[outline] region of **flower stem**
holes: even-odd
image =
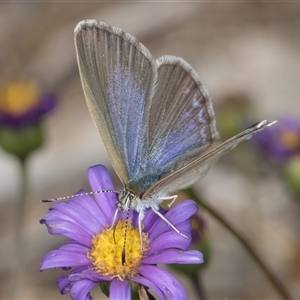
[[[189,198],[193,199],[203,208],[208,212],[224,226],[245,248],[249,254],[259,267],[266,276],[273,287],[283,299],[293,299],[284,284],[277,279],[277,278],[267,266],[263,260],[248,240],[229,223],[220,213],[207,203],[200,199],[191,188],[188,189],[184,190],[184,192]]]
[[[20,195],[15,212],[16,212],[15,235],[14,244],[15,258],[14,262],[13,269],[12,279],[14,286],[12,290],[14,294],[14,299],[18,299],[24,296],[23,289],[23,273],[25,260],[24,257],[25,252],[24,245],[24,231],[26,218],[27,194],[27,190],[28,186],[27,183],[27,174],[26,159],[20,159]]]
[[[189,276],[189,278],[198,296],[198,299],[200,300],[204,300],[208,299],[202,282],[202,273],[201,271],[194,274],[191,276]]]

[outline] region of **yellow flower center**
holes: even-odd
[[[39,99],[39,92],[37,88],[35,83],[31,82],[27,83],[16,82],[12,82],[5,87],[5,88],[1,90],[0,95],[0,109],[5,112],[10,114],[16,116],[22,115],[36,105]]]
[[[105,228],[102,232],[93,237],[91,245],[91,249],[88,254],[88,258],[92,261],[95,271],[101,274],[119,278],[121,280],[134,276],[138,273],[138,268],[140,265],[148,246],[148,234],[142,232],[142,237],[140,237],[139,232],[137,228],[132,227],[130,220],[120,220],[115,227],[112,229]],[[142,243],[142,249],[140,248]]]
[[[292,150],[296,149],[300,147],[300,139],[298,133],[291,131],[290,132],[286,131],[286,132],[281,133],[280,138],[281,142],[289,149]]]

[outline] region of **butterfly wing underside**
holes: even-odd
[[[152,69],[152,58],[149,52],[131,36],[118,29],[94,20],[87,20],[79,23],[75,29],[75,42],[77,57],[84,93],[91,116],[99,132],[110,157],[112,165],[123,183],[130,178],[134,163],[134,159],[141,152],[143,123],[145,111],[145,104],[150,96],[151,87],[154,79],[154,73]]]
[[[75,42],[78,62],[84,92],[91,116],[101,136],[115,170],[122,182],[132,191],[138,195],[142,195],[153,186],[167,178],[173,173],[184,168],[192,162],[218,140],[219,136],[215,124],[215,120],[211,101],[205,88],[201,83],[197,75],[190,65],[180,58],[169,56],[163,56],[156,61],[147,49],[132,36],[119,29],[94,20],[87,20],[79,23],[75,29]]]

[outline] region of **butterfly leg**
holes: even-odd
[[[156,214],[163,220],[176,232],[180,235],[186,238],[188,238],[188,237],[178,230],[168,219],[164,217],[165,216],[161,214],[156,207],[152,206],[151,207],[151,208],[155,214]]]
[[[116,224],[119,218],[118,219],[118,214],[120,210],[118,209],[120,208],[117,208],[114,214],[114,215],[113,219],[112,224],[109,228],[108,230],[110,230],[115,227]]]
[[[140,211],[138,214],[138,225],[140,240],[140,251],[143,251],[143,243],[142,228],[142,221],[144,217],[144,211]]]
[[[174,196],[159,197],[159,199],[163,200],[161,201],[171,200],[171,201],[168,205],[169,208],[171,208],[171,207],[176,200],[178,196],[179,195],[172,195]]]

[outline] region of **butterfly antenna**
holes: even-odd
[[[92,195],[102,193],[119,193],[119,191],[107,189],[103,189],[103,190],[88,192],[84,193],[76,194],[73,195],[56,198],[42,199],[41,202],[46,203],[57,202],[66,200],[77,197],[82,196]]]

